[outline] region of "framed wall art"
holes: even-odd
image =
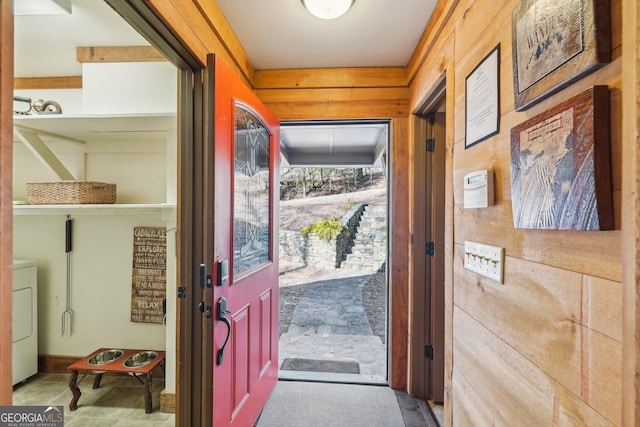
[[[497,45],[476,67],[467,77],[465,81],[465,149],[482,141],[499,132],[499,79],[500,45]]]
[[[525,110],[609,62],[611,58],[610,37],[610,11],[609,0],[522,0],[513,11],[512,22],[513,65],[515,106],[516,111]]]
[[[596,86],[511,129],[511,171],[513,223],[516,228],[571,230],[609,230],[614,228],[609,157],[609,92],[607,86]]]

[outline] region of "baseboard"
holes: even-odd
[[[160,412],[166,413],[175,414],[176,397],[175,392],[169,392],[165,389],[161,391],[160,400]]]
[[[43,373],[64,373],[68,372],[67,367],[81,359],[83,357],[67,356],[39,355],[38,358],[38,372]]]
[[[38,355],[38,373],[68,373],[67,367],[73,363],[80,360],[84,357],[72,356],[42,355]],[[157,378],[164,379],[164,372],[161,366],[159,365],[152,370],[152,375],[154,379]],[[129,375],[126,373],[118,373],[110,375]]]

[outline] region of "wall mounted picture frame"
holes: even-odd
[[[610,165],[609,91],[607,86],[596,86],[575,96],[555,107],[511,129],[511,182],[513,219],[515,228],[566,230],[609,230],[614,228]]]
[[[603,66],[611,60],[610,21],[610,7],[609,0],[522,0],[514,9],[512,17],[512,51],[515,111],[524,111],[581,78]]]
[[[499,43],[474,69],[466,78],[465,83],[465,149],[470,147],[494,135],[499,132],[500,106],[499,79],[500,53]]]

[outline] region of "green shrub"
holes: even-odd
[[[335,218],[329,219],[324,219],[317,222],[312,225],[307,226],[302,229],[301,233],[306,236],[310,233],[315,233],[318,237],[323,239],[330,240],[338,234],[341,230],[342,226],[340,221],[334,217]]]
[[[346,206],[347,210],[349,210],[353,208],[359,202],[354,201],[350,199],[347,200]]]

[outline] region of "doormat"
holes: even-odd
[[[290,358],[285,358],[281,366],[281,370],[303,371],[318,372],[335,373],[356,374],[360,374],[359,363],[354,361],[314,360],[316,359]]]

